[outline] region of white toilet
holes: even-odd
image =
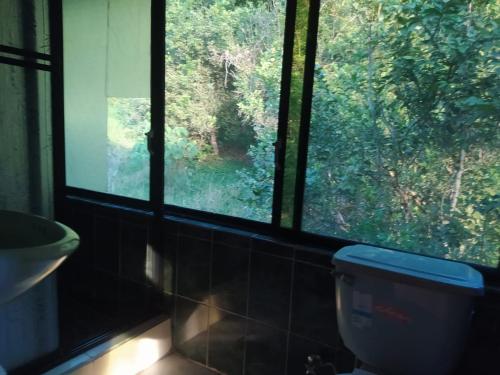
[[[364,365],[361,369],[356,369],[351,375],[448,375],[454,368],[463,349],[473,310],[474,297],[484,294],[484,285],[482,275],[470,266],[460,263],[364,245],[347,246],[335,253],[332,261],[335,266],[336,284],[336,306],[339,331],[344,343]]]

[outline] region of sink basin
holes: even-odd
[[[41,281],[58,267],[79,245],[79,236],[70,228],[60,223],[48,220],[38,216],[11,211],[0,210],[0,304],[6,303]]]

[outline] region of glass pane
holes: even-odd
[[[277,129],[285,12],[285,1],[273,0],[250,1],[238,0],[192,1],[168,0],[166,19],[166,130],[165,203],[174,205],[267,222],[271,220],[272,197],[274,174],[274,146]]]
[[[67,182],[70,186],[141,199],[149,199],[149,156],[145,136],[150,126],[150,2],[130,0],[87,1],[65,0],[63,4],[64,50],[66,166]]]
[[[500,237],[499,217],[500,149],[498,125],[500,109],[497,69],[498,50],[494,44],[500,35],[495,23],[500,3],[493,1],[476,2],[378,1],[350,1],[324,0],[321,9],[304,211],[304,227],[306,231],[496,267],[499,259]]]
[[[2,143],[0,147],[0,209],[29,212],[48,217],[52,216],[52,154],[50,98],[50,73],[8,65],[0,64],[0,120],[0,138]]]
[[[49,28],[48,0],[0,0],[0,13],[1,17],[0,28],[0,44],[6,45],[12,47],[20,48],[43,53],[50,53]]]

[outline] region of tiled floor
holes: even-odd
[[[181,356],[177,354],[171,354],[156,362],[154,365],[140,373],[139,375],[211,375],[217,375],[221,373],[213,371],[195,363],[188,360]]]

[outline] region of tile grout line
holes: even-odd
[[[212,304],[212,293],[213,271],[214,245],[214,232],[211,228],[210,233],[210,240],[209,238],[210,243],[209,266],[209,273],[208,298],[208,302],[207,323],[206,321],[207,327],[206,349],[205,358],[205,366],[209,366],[210,341],[210,319]]]
[[[248,320],[249,322],[253,322],[258,324],[275,330],[285,334],[289,332],[293,336],[304,339],[323,346],[333,349],[337,348],[337,345],[333,345],[326,343],[314,338],[298,333],[292,332],[287,329],[280,328],[264,321],[260,320],[247,316],[216,306],[211,306],[215,309],[240,318]],[[178,295],[177,297],[197,304],[209,307],[209,305],[182,295]]]
[[[123,232],[123,219],[120,217],[118,221],[118,231],[119,235],[118,242],[118,250],[119,248],[118,256],[118,277],[123,277],[122,262],[123,264],[123,241],[122,237],[124,233]]]
[[[245,332],[244,337],[243,360],[243,374],[247,373],[246,372],[247,350],[249,327],[249,320],[248,315],[249,317],[250,295],[251,271],[251,263],[253,247],[253,242],[254,241],[250,240],[250,245],[248,249],[248,253],[247,280],[247,289],[245,319]]]
[[[293,290],[295,275],[295,258],[296,250],[294,247],[293,254],[293,258],[291,264],[292,266],[290,282],[290,296],[289,307],[287,337],[286,343],[285,360],[285,369],[284,374],[288,374],[288,367],[290,347],[291,326],[292,320],[293,295]]]
[[[178,277],[178,253],[180,241],[178,231],[177,229],[175,237],[174,260],[174,273],[173,277],[174,284],[172,289],[173,293],[173,319],[171,324],[172,332],[172,348],[175,352],[176,348],[176,328],[175,330],[177,319],[177,301],[178,295],[177,291]]]

